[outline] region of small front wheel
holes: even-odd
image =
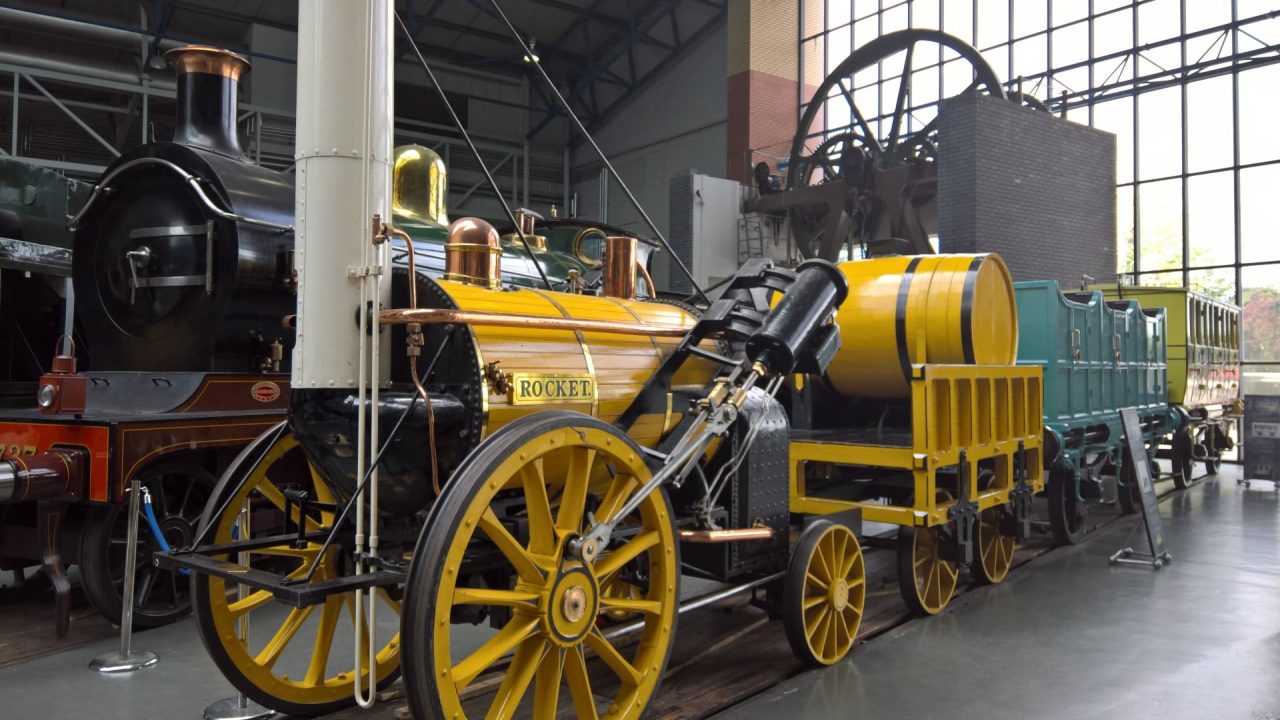
[[[785,577],[783,618],[786,635],[793,652],[802,663],[811,666],[831,665],[845,657],[852,648],[862,619],[865,599],[865,569],[859,542],[851,529],[820,519],[803,532],[792,554]]]
[[[928,527],[910,527],[904,526],[899,529],[897,544],[897,554],[900,590],[904,600],[915,614],[932,615],[940,613],[947,605],[954,594],[957,585],[958,571],[955,563],[943,556],[940,526]]]

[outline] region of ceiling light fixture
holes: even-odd
[[[523,57],[523,62],[532,64],[540,62],[540,58],[536,51],[536,38],[531,37],[528,43],[528,52]]]

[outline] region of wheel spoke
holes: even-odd
[[[625,659],[612,644],[601,635],[598,630],[593,629],[585,638],[585,642],[616,675],[623,681],[624,685],[631,687],[638,687],[642,679],[642,674]]]
[[[639,486],[639,481],[633,476],[629,474],[624,474],[616,477],[613,481],[603,501],[598,509],[597,519],[601,521],[611,520],[617,512],[630,496]]]
[[[812,637],[814,636],[819,627],[827,617],[830,611],[827,605],[823,604],[815,614],[810,618],[806,618],[806,635]]]
[[[144,573],[138,582],[138,585],[135,591],[135,599],[134,603],[136,607],[140,607],[144,606],[147,599],[153,589],[158,572],[152,565],[146,565],[142,567]]]
[[[233,619],[238,618],[243,615],[267,604],[271,602],[273,598],[272,593],[266,590],[259,590],[252,593],[244,598],[229,604],[227,609]]]
[[[891,149],[897,145],[902,124],[905,114],[906,102],[910,89],[910,82],[911,64],[915,47],[914,43],[907,47],[905,58],[891,124],[888,146]]]
[[[185,488],[179,505],[177,509],[177,514],[185,518],[185,511],[194,487],[194,482],[189,482]]]
[[[311,657],[304,681],[307,685],[315,686],[321,683],[325,678],[325,674],[338,620],[341,614],[344,601],[343,597],[338,595],[332,595],[324,600]]]
[[[294,548],[282,545],[255,549],[248,551],[253,555],[261,555],[285,557],[300,558],[309,563],[315,558],[319,551],[320,545],[313,543],[308,543],[308,547],[303,549]]]
[[[806,572],[806,580],[821,588],[824,592],[829,589],[829,585],[827,582],[810,572]]]
[[[544,718],[556,718],[561,683],[566,659],[565,649],[553,648],[545,653],[536,674],[533,712],[535,717]]]
[[[619,570],[629,562],[647,550],[657,545],[661,539],[658,530],[649,530],[634,537],[618,548],[602,558],[594,567],[597,577],[603,580],[613,573]]]
[[[485,533],[512,565],[521,579],[528,582],[539,583],[543,581],[543,574],[525,549],[506,528],[499,520],[491,508],[486,508],[479,521],[479,529]]]
[[[643,613],[657,616],[662,614],[662,601],[654,600],[606,597],[602,596],[600,600],[602,609],[633,613]]]
[[[545,640],[537,637],[531,637],[522,642],[517,650],[486,715],[486,720],[508,720],[513,717],[523,697],[542,662],[547,644]]]
[[[567,651],[564,673],[575,710],[576,717],[580,720],[598,720],[598,714],[584,657],[581,646],[574,646]]]
[[[291,609],[285,620],[271,639],[255,659],[256,663],[268,669],[272,668],[284,649],[297,633],[311,613],[315,606]]]
[[[539,623],[539,618],[516,615],[504,627],[490,638],[470,655],[452,668],[451,674],[459,692],[469,684],[482,672],[514,649],[534,632]]]
[[[539,597],[537,593],[512,590],[460,587],[455,590],[452,603],[456,605],[472,605],[522,607],[531,611],[535,611]]]
[[[529,551],[534,554],[548,555],[555,551],[555,542],[553,522],[541,457],[521,468],[520,475],[526,502],[526,510],[529,526]]]
[[[565,477],[565,482],[556,522],[557,529],[562,533],[579,532],[581,529],[591,471],[597,452],[590,448],[575,446],[568,449],[569,461]]]

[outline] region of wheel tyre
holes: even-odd
[[[1194,474],[1194,465],[1191,436],[1184,432],[1179,432],[1174,436],[1172,466],[1175,487],[1179,489],[1187,489],[1192,485]]]
[[[351,680],[330,675],[335,654],[346,662],[352,662],[351,646],[336,648],[331,634],[325,677],[309,688],[299,686],[308,680],[290,680],[287,675],[276,675],[274,668],[262,669],[238,642],[233,621],[227,621],[227,587],[223,582],[194,572],[191,579],[193,612],[197,630],[209,655],[226,679],[248,698],[262,706],[293,717],[312,717],[330,713],[354,705]],[[214,516],[237,490],[245,474],[261,474],[261,478],[250,478],[245,486],[252,486],[258,481],[270,484],[279,480],[269,468],[291,452],[302,452],[282,422],[249,444],[225,471],[204,510],[200,527],[216,521],[219,527],[210,536],[209,542],[226,542],[232,539],[223,529],[225,515]],[[377,688],[383,689],[399,678],[398,635],[379,652]],[[335,502],[327,487],[314,485],[318,474],[312,469],[303,480],[314,499],[321,502]],[[305,621],[305,628],[322,625],[330,608],[328,603],[310,607],[319,611],[321,622]],[[319,575],[332,577],[335,566],[321,562]],[[233,501],[227,508],[231,525],[241,504]],[[332,596],[345,603],[345,595]],[[354,676],[349,669],[344,678]],[[261,621],[251,624],[257,629]]]
[[[124,554],[126,550],[128,502],[120,504],[91,507],[84,518],[79,553],[79,564],[82,586],[92,606],[114,625],[121,621]],[[140,517],[138,527],[139,542],[135,592],[148,586],[152,588],[141,605],[135,604],[132,623],[136,630],[166,625],[188,615],[192,611],[187,579],[174,577],[173,571],[161,571],[150,564],[151,554],[160,548],[145,517]],[[159,503],[171,489],[166,487],[158,494],[155,486],[182,477],[188,478],[191,494],[182,498],[178,513],[194,528],[205,503],[216,483],[216,478],[204,468],[186,463],[165,463],[145,470],[138,474],[142,484],[150,489],[154,501]],[[161,592],[166,586],[171,588],[171,603],[156,606],[147,602],[159,588]],[[158,520],[163,526],[167,518],[166,509],[153,506]]]
[[[915,613],[921,615],[932,615],[940,613],[946,607],[953,595],[957,585],[958,571],[952,562],[942,559],[939,554],[940,531],[938,527],[928,528],[916,528],[904,526],[899,528],[897,543],[897,561],[900,592],[907,606]]]
[[[1126,515],[1135,513],[1142,505],[1141,492],[1135,474],[1129,464],[1124,464],[1122,473],[1124,484],[1117,483],[1117,499],[1121,514]]]
[[[1079,543],[1088,531],[1088,505],[1077,497],[1071,474],[1064,469],[1055,467],[1051,469],[1047,480],[1046,495],[1050,525],[1055,542],[1059,545],[1067,545]]]
[[[998,506],[980,512],[974,527],[974,543],[975,557],[970,569],[973,577],[979,584],[999,584],[1006,578],[1012,566],[1016,544],[1015,538],[1001,534],[1000,529],[1002,508]]]
[[[578,412],[550,411],[527,416],[505,426],[466,456],[433,508],[416,545],[410,570],[402,619],[404,687],[413,717],[465,719],[458,682],[440,682],[457,672],[448,639],[437,637],[438,632],[448,633],[458,594],[455,562],[460,565],[474,535],[483,531],[486,516],[482,511],[511,479],[520,484],[518,473],[556,450],[547,448],[556,437],[562,452],[577,439],[598,453],[609,452],[618,472],[642,482],[648,475],[639,446],[613,426]],[[622,658],[615,647],[613,655],[629,663],[641,679],[615,700],[608,717],[623,720],[639,719],[657,692],[670,655],[677,617],[679,553],[669,500],[661,489],[641,503],[641,518],[657,534],[650,558],[650,593],[660,594],[657,616],[647,623],[635,652],[649,654],[640,660]],[[590,717],[597,714],[583,646],[588,645],[598,653],[611,644],[602,638],[593,645],[598,633],[593,615],[569,646],[560,645],[564,660],[558,675],[530,640],[554,647],[566,638],[531,628],[560,628],[559,603],[548,601],[531,610],[538,615],[523,619],[529,629],[513,631],[515,651],[498,692],[514,690],[534,695],[535,717],[554,714],[539,711],[543,701],[558,696],[561,683],[568,683],[575,709],[582,703],[592,703]],[[555,534],[563,533],[564,498],[574,495],[584,501],[584,507],[570,514],[585,514],[586,490],[579,495],[566,489],[561,495],[560,510],[547,517]],[[586,571],[591,573],[621,549],[598,557]],[[543,693],[543,669],[547,671],[553,693]],[[578,473],[571,469],[565,472],[565,488]],[[512,472],[511,466],[523,462],[527,452],[530,461]],[[603,509],[597,508],[599,520],[610,519]],[[441,599],[452,585],[452,599]],[[607,601],[601,599],[599,609],[608,611]],[[533,541],[533,511],[528,511]],[[610,449],[598,444],[607,436]],[[514,626],[517,615],[499,634]],[[477,658],[480,649],[467,658]],[[559,544],[553,554],[563,552]],[[516,587],[526,585],[522,577]]]
[[[1206,473],[1211,476],[1216,476],[1220,470],[1222,461],[1220,456],[1218,457],[1213,457],[1207,458],[1204,462]]]
[[[819,519],[802,533],[789,562],[784,581],[783,619],[786,636],[794,654],[806,666],[814,667],[831,665],[842,659],[852,650],[862,618],[865,601],[865,568],[859,542],[849,528]],[[832,560],[841,565],[832,578]]]

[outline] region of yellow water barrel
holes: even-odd
[[[1011,278],[1004,261],[997,254],[900,256],[846,262],[838,265],[851,285],[848,298],[837,312],[843,344],[826,372],[834,388],[846,396],[905,397],[910,391],[911,365],[923,363],[1013,365],[1017,357],[1017,308]]]

